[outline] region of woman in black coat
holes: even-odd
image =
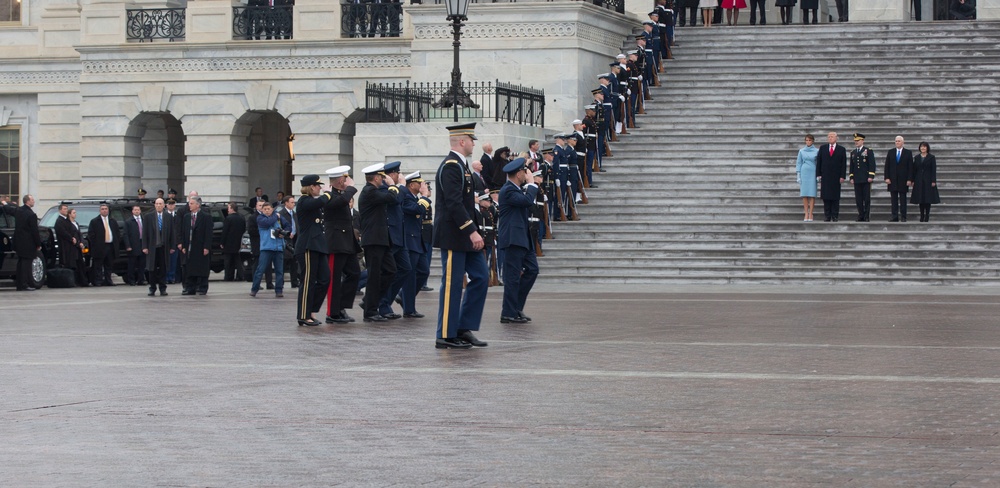
[[[921,142],[919,146],[920,154],[914,157],[910,178],[912,185],[911,203],[920,205],[920,222],[929,222],[929,217],[931,204],[941,203],[936,182],[936,159],[930,152],[929,143]]]
[[[800,8],[802,9],[802,24],[808,24],[808,18],[809,10],[812,10],[812,24],[818,24],[818,10],[819,0],[801,0]]]

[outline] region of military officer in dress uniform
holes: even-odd
[[[858,222],[870,222],[871,186],[876,174],[876,161],[873,151],[864,146],[865,135],[855,132],[854,137],[856,148],[851,154],[849,172],[848,176],[855,189],[856,203],[859,215],[857,219]]]
[[[644,31],[641,34],[646,41],[647,48],[650,48],[652,57],[652,65],[653,69],[658,71],[660,68],[660,60],[661,56],[660,49],[660,42],[658,32],[657,22],[654,20],[647,20],[642,22]]]
[[[620,102],[619,98],[612,88],[611,81],[612,75],[609,73],[603,73],[598,76],[601,92],[603,99],[602,103],[606,109],[606,115],[609,122],[609,127],[617,133],[621,133],[621,121],[618,115],[619,111]]]
[[[367,265],[368,277],[363,304],[364,322],[384,322],[390,320],[379,313],[382,299],[388,292],[396,273],[396,262],[391,253],[392,242],[388,222],[388,207],[398,205],[398,188],[392,179],[384,171],[384,162],[363,168],[367,181],[358,198],[358,206],[360,214],[361,240]]]
[[[444,349],[467,349],[474,346],[485,347],[488,343],[478,340],[472,332],[479,331],[488,288],[488,264],[482,252],[484,242],[473,220],[476,203],[473,193],[472,175],[467,158],[472,155],[475,143],[475,122],[447,127],[451,150],[438,168],[436,176],[437,191],[434,204],[434,247],[441,249],[442,275],[442,288],[440,294],[435,348]],[[469,280],[463,292],[463,278],[466,274]]]
[[[430,197],[432,190],[430,182],[425,182],[421,190],[421,194],[424,200],[430,204],[426,209],[426,213],[422,224],[422,239],[424,250],[422,255],[423,263],[418,269],[417,274],[417,287],[418,291],[433,291],[433,288],[427,286],[432,259],[433,251],[433,201]],[[423,193],[426,188],[426,194]]]
[[[594,106],[585,106],[585,116],[582,121],[583,125],[583,134],[586,140],[585,149],[585,162],[587,177],[593,188],[593,172],[596,162],[600,161],[601,156],[598,150],[598,125],[595,118],[596,112]]]
[[[424,318],[423,314],[418,313],[415,308],[415,297],[418,290],[417,286],[418,274],[426,275],[430,271],[422,268],[425,262],[423,258],[424,250],[422,239],[422,229],[427,210],[432,206],[422,177],[419,171],[404,176],[405,186],[400,189],[400,206],[403,217],[402,227],[404,244],[412,269],[406,281],[401,288],[403,308],[403,316],[407,318]]]
[[[584,173],[587,175],[586,180],[589,188],[596,188],[593,182],[592,171],[588,171],[589,154],[588,141],[585,134],[586,128],[583,120],[577,119],[572,122],[574,132],[569,136],[576,141],[573,146],[577,156],[578,173],[578,178],[583,177]]]
[[[317,326],[322,324],[312,315],[319,311],[328,288],[330,273],[328,266],[328,246],[323,231],[323,207],[331,200],[331,193],[322,191],[319,175],[311,174],[305,176],[300,180],[301,188],[301,195],[295,206],[298,217],[298,235],[295,246],[295,254],[301,282],[299,289],[296,311],[297,321],[300,326]]]
[[[570,147],[566,141],[568,136],[564,134],[556,134],[554,137],[556,146],[553,149],[553,168],[556,180],[555,182],[562,205],[561,211],[568,217],[571,213],[569,205],[572,200],[572,195],[570,194],[569,175],[570,153],[575,157],[575,151]]]
[[[500,213],[500,225],[497,244],[498,248],[504,249],[504,273],[505,279],[501,323],[526,323],[532,320],[523,313],[526,299],[538,275],[538,266],[530,232],[529,219],[530,211],[534,206],[541,177],[532,175],[528,172],[523,158],[517,158],[503,168],[508,177],[500,191],[499,201]]]
[[[326,291],[327,297],[327,310],[326,323],[348,323],[356,320],[347,314],[347,309],[352,309],[361,272],[358,262],[358,255],[362,250],[354,232],[352,211],[350,203],[358,191],[349,175],[351,167],[344,165],[326,171],[330,187],[330,200],[323,206],[324,234],[327,242],[328,264],[330,271],[329,283]]]
[[[412,302],[415,298],[415,281],[408,251],[405,245],[404,239],[402,201],[405,197],[406,190],[400,175],[401,161],[386,163],[383,170],[396,184],[396,201],[386,206],[386,213],[391,244],[390,251],[395,264],[396,270],[394,278],[379,304],[379,315],[389,319],[397,319],[402,316],[393,312],[392,305],[394,299],[402,292],[404,315],[408,308],[413,314],[417,315]]]
[[[545,225],[551,229],[551,223],[559,218],[557,206],[556,187],[555,183],[556,177],[554,167],[554,153],[552,148],[546,148],[541,151],[542,155],[542,162],[540,165],[540,170],[543,178],[542,187],[547,207],[548,220]]]

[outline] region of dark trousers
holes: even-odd
[[[835,219],[839,218],[839,206],[840,202],[839,199],[835,200],[829,199],[824,199],[823,202],[825,219]]]
[[[871,184],[866,181],[863,183],[857,183],[854,185],[856,206],[859,214],[859,218],[865,221],[869,221],[870,214]]]
[[[367,245],[364,249],[368,273],[368,278],[364,300],[362,305],[364,316],[368,317],[379,315],[379,306],[382,298],[386,293],[395,276],[396,270],[395,260],[391,255],[389,246],[379,245]]]
[[[760,11],[760,25],[766,25],[766,21],[765,0],[749,0],[750,18],[750,24],[755,26],[757,17],[756,13],[758,8]]]
[[[223,254],[224,260],[224,281],[230,282],[236,280],[244,280],[246,272],[243,265],[241,253],[237,251],[238,252],[226,252]]]
[[[168,254],[164,245],[151,250],[154,254],[154,269],[148,272],[149,291],[154,291],[158,288],[162,292],[166,290],[166,276],[167,266],[169,262]]]
[[[294,240],[285,240],[284,255],[285,262],[290,263],[294,262]],[[297,266],[286,266],[285,269],[289,274],[289,280],[293,287],[298,285],[299,279]]]
[[[91,282],[96,285],[107,284],[112,284],[113,256],[113,245],[106,245],[100,256],[92,256],[91,271]]]
[[[929,217],[931,206],[931,204],[924,204],[919,204],[920,214],[920,222],[929,222]]]
[[[505,249],[503,266],[504,270],[504,289],[502,309],[502,317],[517,317],[523,309],[527,298],[536,280],[539,271],[536,256],[533,250],[528,249],[518,246],[510,246]]]
[[[907,214],[907,190],[905,186],[902,192],[894,191],[890,191],[891,201],[891,215],[894,220],[899,217],[906,218]]]
[[[442,285],[439,295],[439,305],[437,325],[437,338],[454,338],[460,330],[479,331],[488,288],[489,277],[488,264],[484,254],[480,251],[465,252],[441,249],[442,273]],[[463,292],[463,279],[467,273],[469,280]]]
[[[911,9],[914,15],[915,21],[922,21],[921,14],[921,0],[911,0]]]
[[[144,281],[145,259],[145,255],[140,253],[134,255],[130,253],[127,257],[127,264],[126,281],[130,284],[140,284]]]
[[[330,273],[328,267],[328,258],[327,254],[312,250],[308,250],[295,256],[302,280],[298,292],[296,315],[298,320],[309,320],[312,314],[319,311],[328,288]]]
[[[184,289],[189,292],[207,293],[209,287],[208,274],[197,276],[192,275],[192,270],[188,269],[187,268],[184,279]]]
[[[848,0],[836,0],[836,4],[838,15],[838,21],[844,22],[848,21]]]
[[[360,268],[357,255],[348,253],[328,254],[328,267],[330,271],[330,277],[327,290],[327,316],[336,316],[341,310],[352,309],[360,275]]]
[[[416,275],[417,279],[416,288],[418,292],[427,285],[430,269],[431,259],[432,261],[433,248],[430,242],[424,242],[423,245],[424,249],[420,256],[421,263],[416,269]]]
[[[35,283],[32,277],[32,263],[35,257],[26,258],[18,257],[16,268],[16,289],[20,290],[35,286]]]
[[[425,284],[428,275],[429,277],[429,267],[424,258],[424,251],[409,251],[410,262],[413,269],[413,293],[414,297],[418,294],[422,285],[420,285],[422,276]],[[406,302],[406,296],[403,297],[404,305]],[[404,293],[406,289],[404,286]]]
[[[810,10],[812,13],[812,24],[818,24],[818,19],[817,15],[818,9],[802,9],[802,24],[806,24],[809,23],[808,18]]]
[[[379,303],[379,315],[388,315],[393,313],[392,305],[396,296],[401,294],[403,303],[403,313],[415,313],[415,277],[410,260],[410,255],[405,247],[393,245],[390,250],[391,257],[395,265],[395,274]]]

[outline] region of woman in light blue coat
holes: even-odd
[[[796,164],[797,181],[800,185],[800,195],[803,199],[804,215],[804,222],[812,222],[817,190],[816,162],[818,153],[818,149],[813,146],[814,142],[814,137],[810,134],[806,134],[805,139],[806,147],[802,148],[798,153]]]

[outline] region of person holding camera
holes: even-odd
[[[260,256],[254,276],[250,296],[255,297],[260,288],[260,283],[264,273],[270,263],[275,272],[275,295],[277,299],[283,297],[284,272],[284,249],[285,239],[291,236],[290,225],[275,212],[270,202],[262,202],[262,213],[256,216],[258,231],[260,238]]]

